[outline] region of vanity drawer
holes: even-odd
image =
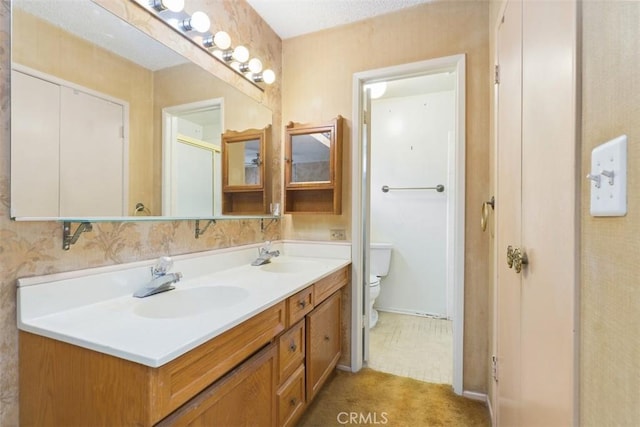
[[[305,356],[305,321],[301,320],[279,338],[279,384],[281,384],[303,363]]]
[[[313,286],[309,286],[309,287],[288,298],[287,301],[287,307],[288,321],[287,325],[292,325],[301,319],[312,310],[314,306],[313,292]]]
[[[315,305],[319,305],[323,301],[331,295],[337,290],[341,288],[349,282],[349,267],[345,267],[320,280],[313,285],[314,293],[314,301]]]
[[[280,388],[277,393],[277,408],[278,426],[293,426],[301,415],[305,407],[305,386],[304,382],[305,374],[305,370],[304,365],[300,365],[291,377]]]
[[[157,403],[163,416],[174,410],[224,375],[269,342],[285,329],[285,304],[282,302],[249,319],[239,325],[167,364],[157,369]]]

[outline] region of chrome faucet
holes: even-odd
[[[272,257],[278,257],[281,253],[277,250],[271,250],[271,241],[266,241],[264,246],[259,249],[259,254],[258,258],[251,263],[252,266],[256,266],[263,265],[269,263]]]
[[[137,290],[133,295],[134,297],[143,298],[159,293],[171,290],[176,288],[172,284],[180,281],[182,277],[182,273],[178,272],[172,273],[167,273],[173,267],[173,260],[169,257],[161,257],[151,269],[152,280],[143,287]]]

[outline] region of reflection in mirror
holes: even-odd
[[[229,186],[258,185],[261,183],[260,172],[261,159],[260,146],[260,139],[252,139],[254,140],[242,141],[228,145],[229,174],[228,181]]]
[[[223,204],[223,213],[236,215],[266,213],[268,191],[264,191],[269,187],[265,182],[265,168],[266,158],[265,147],[270,143],[271,125],[261,129],[249,129],[242,131],[226,131],[222,136]]]
[[[294,135],[291,138],[291,159],[292,163],[291,182],[328,182],[330,179],[330,156],[331,136],[330,132],[319,132],[310,134]]]
[[[114,219],[139,215],[179,217],[211,217],[221,214],[221,187],[220,136],[222,129],[263,128],[271,123],[271,112],[264,106],[90,1],[53,2],[34,0],[13,0],[12,5],[12,76],[18,84],[12,84],[11,215],[17,219],[37,219],[110,217]]]

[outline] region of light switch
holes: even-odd
[[[627,211],[626,177],[627,171],[627,135],[622,135],[598,146],[592,150],[591,165],[591,171],[587,176],[591,183],[590,212],[592,216],[625,216]]]

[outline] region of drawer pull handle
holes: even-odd
[[[290,405],[292,406],[296,406],[297,402],[297,399],[296,398],[292,398],[290,401]]]
[[[295,343],[291,343],[289,347],[289,348],[291,352],[295,352],[297,349],[297,345]]]
[[[330,341],[330,337],[327,335],[325,335],[324,338],[325,341]]]
[[[298,305],[302,308],[305,308],[306,306],[306,301],[304,300],[300,301],[299,301]]]

